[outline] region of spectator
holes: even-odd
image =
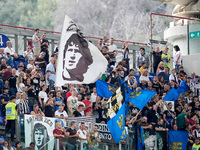
[[[176,69],[174,69],[176,68],[172,69],[172,72],[170,76],[169,77],[169,81],[174,80],[177,85],[178,83],[178,79],[176,75]]]
[[[131,75],[134,77],[134,83],[136,81],[137,82],[136,78],[134,76],[134,69],[130,69],[129,71],[129,75],[128,74],[124,79],[124,81],[127,81],[129,77],[130,74]]]
[[[39,95],[38,99],[39,97],[39,105],[42,110],[44,109],[44,100],[46,102],[48,98],[47,95],[46,91],[47,89],[45,85],[44,85],[40,88],[43,90],[40,91],[38,97]]]
[[[146,90],[155,91],[157,90],[154,88],[153,87],[153,83],[150,81],[148,81],[148,87],[144,89]]]
[[[90,101],[90,97],[91,97],[90,93],[87,93],[85,97],[85,100],[82,101],[85,105],[84,115],[86,116],[87,114],[88,113],[92,111],[92,103]]]
[[[5,132],[5,134],[8,133],[9,130],[11,130],[11,141],[14,141],[15,125],[15,121],[17,120],[17,116],[18,110],[17,106],[15,102],[16,102],[16,98],[15,96],[11,96],[10,98],[10,102],[6,104],[5,108],[6,110],[6,118],[7,122]]]
[[[22,74],[23,72],[24,67],[20,65],[19,64],[18,69],[16,72],[16,76],[19,76],[21,72]]]
[[[62,150],[63,150],[63,138],[65,137],[65,133],[62,129],[62,126],[60,122],[57,122],[56,125],[56,127],[53,131],[54,138],[59,139],[59,149]],[[55,150],[55,145],[54,148]]]
[[[146,65],[145,61],[144,63],[143,61],[141,68],[140,66],[139,71],[141,74],[143,70],[147,68]]]
[[[166,83],[165,82],[164,87],[165,88],[161,89],[160,94],[160,96],[163,96],[165,92],[166,95],[169,91],[170,89],[170,87],[168,83]]]
[[[102,41],[104,46],[105,44],[107,47],[108,43],[108,38],[105,36],[104,36]]]
[[[45,53],[43,52],[41,52],[39,56],[39,58],[38,56],[35,60],[35,64],[38,65],[39,65],[39,67],[41,70],[43,74],[44,75],[45,75],[46,65],[47,62],[45,61],[44,56],[45,58]]]
[[[58,108],[60,105],[65,106],[64,101],[62,100],[64,100],[61,94],[61,91],[57,91],[55,101],[55,111],[59,109]]]
[[[65,111],[63,106],[59,106],[58,110],[56,111],[55,112],[55,117],[61,119],[66,119],[67,121],[68,115],[66,111]]]
[[[58,41],[56,46],[54,50],[54,54],[57,55],[58,55],[59,48],[60,42],[61,41]]]
[[[72,90],[72,94],[69,98],[68,96],[67,102],[67,106],[69,115],[72,116],[73,113],[76,109],[77,104],[78,100],[76,90],[74,89]]]
[[[13,150],[13,147],[12,149],[11,144],[9,140],[5,140],[4,143],[3,150]]]
[[[149,74],[147,69],[144,69],[141,74],[140,78],[139,79],[140,83],[140,87],[143,89],[147,88],[147,84],[149,80],[148,74]]]
[[[42,109],[40,109],[38,104],[34,104],[33,109],[33,111],[31,111],[31,115],[40,116],[41,118],[45,116],[45,114],[40,110]]]
[[[99,147],[98,143],[102,142],[101,141],[100,135],[98,131],[98,125],[94,125],[93,130],[94,131],[90,131],[89,134],[89,140],[90,148],[93,149],[98,149],[98,145]]]
[[[188,112],[183,112],[177,116],[177,122],[178,130],[185,130],[185,126],[187,122],[189,119],[188,118],[188,114],[192,112],[190,111],[186,111]]]
[[[92,91],[90,100],[92,103],[96,102],[97,96],[97,92],[96,87],[93,87],[93,93]]]
[[[50,87],[51,89],[54,85],[55,81],[55,72],[56,74],[54,64],[54,58],[52,57],[51,56],[50,63],[47,65],[46,70],[49,70],[51,74],[50,73],[49,79]]]
[[[169,65],[171,56],[168,54],[167,55],[168,51],[168,48],[166,48],[166,50],[162,53],[161,58],[161,59],[164,64],[163,65],[164,67],[168,67],[169,69]]]
[[[110,42],[108,48],[110,53],[110,57],[112,60],[112,65],[115,65],[116,59],[116,57],[118,54],[117,46],[114,44],[114,39],[112,38],[111,37]]]
[[[17,92],[21,92],[19,93],[24,92],[26,91],[23,91],[23,89],[25,86],[24,82],[23,84],[23,79],[20,75],[19,77],[18,75],[16,83]]]
[[[45,111],[45,116],[48,117],[54,117],[54,105],[55,97],[53,96],[53,92],[49,92],[48,96],[47,101],[44,101]]]
[[[192,150],[199,150],[200,148],[200,138],[197,138],[196,137],[195,142],[192,147]]]
[[[9,76],[7,80],[10,88],[10,93],[11,95],[15,95],[17,91],[16,86],[17,77],[16,74],[16,70],[14,69],[12,69],[12,75],[10,77]]]
[[[150,64],[149,60],[149,56],[145,54],[145,50],[142,46],[140,49],[139,57],[138,55],[136,62],[137,60],[137,67],[140,68],[141,67],[143,62],[147,63],[146,64],[146,67],[149,68]]]
[[[29,58],[28,61],[27,69],[31,70],[31,71],[35,69],[34,61],[33,58]]]
[[[127,81],[125,81],[126,85],[133,90],[135,90],[137,86],[137,82],[133,75],[129,75],[129,77]]]
[[[164,72],[164,63],[161,61],[158,65],[158,67],[156,73],[157,75]]]
[[[152,125],[150,124],[148,124],[147,119],[147,117],[145,115],[141,120],[141,127],[144,129],[152,129]]]
[[[153,86],[151,86],[155,89],[156,89],[157,94],[160,94],[161,86],[158,79],[158,76],[154,76],[153,79]]]
[[[6,42],[7,46],[4,50],[4,53],[7,59],[7,61],[8,65],[12,67],[14,64],[13,63],[13,59],[16,58],[17,60],[18,56],[17,53],[15,51],[12,47],[12,45],[11,41],[8,41]]]
[[[9,89],[5,87],[3,88],[3,92],[0,96],[1,102],[1,111],[3,116],[7,115],[6,114],[5,107],[9,102],[10,99],[9,98],[10,96],[8,92],[9,90]]]
[[[69,144],[67,144],[67,149],[74,150],[76,149],[76,144],[75,146],[76,142],[76,141],[79,137],[79,135],[77,133],[76,126],[76,122],[72,121],[71,124],[70,128],[67,129],[66,134],[66,135],[68,139]]]
[[[12,69],[9,65],[6,70],[3,74],[4,81],[5,80],[7,80],[12,74]]]
[[[101,52],[103,45],[102,41],[103,43],[103,39],[101,37],[98,41],[98,44],[96,46]]]
[[[26,86],[25,84],[27,91],[28,101],[30,109],[31,112],[33,109],[33,105],[36,104],[37,104],[36,96],[37,98],[35,87],[32,83],[31,85],[31,79],[29,78],[27,78],[26,82]]]
[[[108,83],[114,84],[115,86],[115,83],[119,82],[119,78],[121,73],[121,70],[115,70],[117,71],[112,71],[110,76],[107,82]]]
[[[85,145],[89,142],[87,141],[89,136],[89,131],[88,133],[86,126],[85,128],[85,123],[83,122],[81,122],[80,128],[77,132],[77,133],[79,137],[79,138],[83,144],[83,146],[84,148],[82,149],[87,149],[87,145]]]
[[[25,59],[25,61],[27,61],[31,58],[32,60],[34,57],[34,53],[33,55],[32,49],[30,45],[29,44],[26,48],[26,52],[25,50],[23,56]]]
[[[123,58],[124,58],[128,59],[129,57],[128,58],[129,50],[128,46],[129,46],[128,42],[124,42],[122,49]]]
[[[81,117],[82,116],[81,112],[84,110],[84,106],[83,105],[79,105],[77,110],[74,111],[72,117]]]
[[[16,141],[18,142],[15,142],[15,145],[14,150],[22,150],[21,142],[20,141]]]
[[[28,101],[26,93],[22,93],[21,96],[21,98],[19,104],[17,105],[18,109],[18,114],[22,116],[22,115],[26,114],[30,114],[30,109],[29,108]]]
[[[35,33],[32,38],[33,51],[35,56],[39,56],[40,52],[40,42],[43,38],[43,36],[39,38],[38,39],[39,29],[35,29]]]
[[[34,150],[35,148],[35,143],[33,142],[31,142],[28,148],[27,146],[24,150]]]
[[[165,127],[169,129],[169,131],[172,127],[173,118],[174,120],[176,115],[175,112],[172,111],[172,103],[171,102],[167,104],[168,108],[167,106],[167,110],[164,111],[163,115],[163,119],[165,122]]]
[[[44,58],[47,63],[49,63],[49,49],[48,51],[49,44],[48,40],[46,38],[46,33],[43,33],[41,43],[41,52],[44,52],[46,54]]]
[[[154,127],[156,131],[168,131],[168,128],[164,128],[163,123],[163,119],[159,118],[157,123]]]
[[[179,46],[177,45],[175,45],[174,48],[175,52],[174,59],[174,63],[176,71],[177,74],[179,71],[179,67],[182,63],[182,57]]]
[[[158,66],[158,65],[161,61],[161,56],[163,53],[164,52],[165,52],[167,48],[167,44],[165,47],[163,51],[159,51],[159,47],[155,47],[155,51],[153,50],[152,45],[150,46],[151,52],[153,55],[153,61],[154,59],[153,63],[154,73],[156,73]]]

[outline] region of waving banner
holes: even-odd
[[[108,63],[106,59],[95,45],[94,45],[86,39],[82,32],[78,29],[76,24],[66,15],[65,17],[61,38],[60,45],[59,49],[58,58],[56,73],[56,80],[55,85],[57,86],[61,86],[65,84],[65,83],[84,84],[94,83],[105,71],[107,67],[107,63]]]

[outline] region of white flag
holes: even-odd
[[[65,18],[62,32],[60,44],[59,48],[57,65],[56,72],[56,80],[55,85],[57,86],[61,86],[67,83],[80,84],[85,84],[94,83],[105,71],[107,67],[107,63],[108,63],[106,59],[95,45],[94,45],[86,39],[77,27],[75,23],[66,15]]]

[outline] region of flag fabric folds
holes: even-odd
[[[163,99],[163,100],[168,101],[174,101],[178,99],[178,94],[176,89],[174,88],[172,88],[165,96]]]
[[[122,84],[122,86],[118,88],[110,98],[107,103],[105,107],[105,110],[107,118],[108,119],[107,124],[112,135],[116,143],[120,142],[120,140],[125,139],[127,135],[127,132],[125,128],[125,97],[124,88],[124,84]]]
[[[96,83],[97,95],[101,97],[110,98],[113,94],[118,88],[118,87],[112,84],[106,82],[99,79],[96,81]]]
[[[144,107],[149,101],[156,93],[155,91],[145,90],[138,90],[140,91],[135,91],[130,94],[130,95],[126,100],[127,102],[131,102],[132,103],[138,108],[139,108],[141,111]]]
[[[177,89],[173,88],[169,91],[163,99],[163,100],[168,101],[174,101],[178,99],[178,98],[182,98],[186,96],[188,91],[188,89],[186,81],[182,81],[181,84]]]
[[[174,150],[176,149],[181,150],[185,150],[187,145],[188,139],[188,132],[184,131],[181,131],[169,130],[169,139],[168,137],[169,150]]]
[[[144,130],[142,129],[141,124],[137,127],[136,132],[137,130],[136,136],[137,134],[137,150],[143,150],[144,142],[144,138],[143,133],[144,135]]]
[[[87,40],[83,33],[79,30],[76,24],[66,15],[65,18],[63,27],[61,37],[58,56],[58,60],[57,64],[56,73],[55,86],[61,86],[67,83],[80,84],[86,84],[93,83],[106,71],[107,65],[108,63],[106,59],[102,54],[97,47]]]

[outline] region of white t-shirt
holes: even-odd
[[[117,50],[117,46],[113,44],[114,45],[109,45],[108,47],[110,52],[111,51]]]
[[[4,50],[5,55],[6,53],[10,53],[10,55],[14,55],[15,51],[13,48],[9,48],[7,46]]]
[[[182,55],[181,57],[181,53],[182,52],[179,51],[175,52],[174,57],[174,63],[175,65],[177,60],[179,53],[180,55],[180,57],[177,63],[177,65],[181,65]]]
[[[141,84],[141,82],[142,80],[149,81],[149,77],[147,76],[140,76],[139,80]]]
[[[39,97],[41,97],[45,103],[48,99],[47,94],[47,93],[43,91],[40,91],[39,93]]]
[[[77,132],[81,138],[85,138],[86,139],[87,138],[87,134],[86,130],[82,130],[80,128]]]
[[[76,97],[74,97],[70,96],[69,98],[68,96],[67,102],[70,102],[69,106],[71,110],[76,110],[77,102],[78,102],[78,98]]]
[[[63,112],[59,112],[58,110],[56,111],[55,112],[55,116],[64,117],[68,117],[68,115],[66,111],[64,109]]]
[[[27,55],[28,58],[34,58],[34,55],[32,51],[29,55],[27,51],[24,51],[24,54],[23,55]],[[28,54],[28,55],[27,54]]]
[[[17,88],[17,92],[21,92],[20,93],[24,92],[23,89],[23,87],[25,87],[24,83],[20,83],[18,88],[17,84],[16,86]]]
[[[32,68],[34,69],[34,66],[30,64],[28,64],[27,67],[27,69]]]
[[[92,103],[95,102],[96,102],[97,95],[96,95],[93,93],[92,92],[90,100]]]

